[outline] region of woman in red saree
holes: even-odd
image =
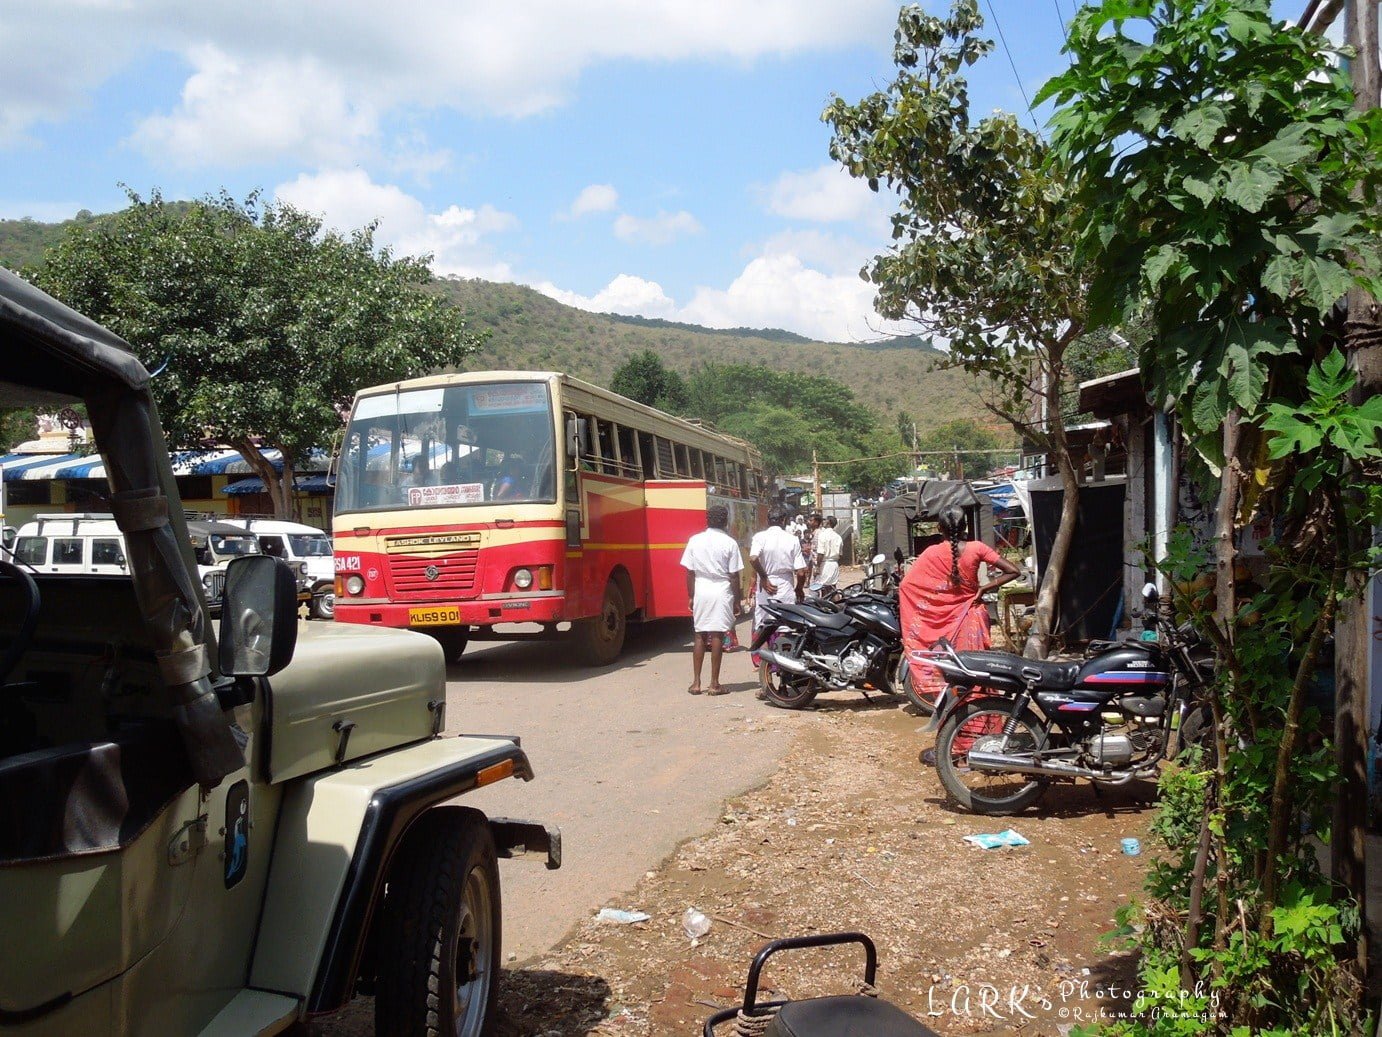
[[[924,550],[908,571],[899,588],[900,616],[905,650],[908,654],[910,677],[917,695],[933,703],[946,686],[940,672],[917,655],[943,638],[957,650],[982,650],[991,647],[989,615],[981,600],[983,595],[1019,577],[1020,570],[983,542],[964,540],[966,523],[963,510],[953,506],[943,510],[937,522],[945,540]],[[987,563],[992,579],[981,585],[978,576],[980,563]]]

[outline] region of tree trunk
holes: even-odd
[[[1237,551],[1235,541],[1235,521],[1239,504],[1241,485],[1241,471],[1238,459],[1241,442],[1240,415],[1237,408],[1231,408],[1226,417],[1223,432],[1223,463],[1216,517],[1215,552],[1216,567],[1215,600],[1216,622],[1227,646],[1232,649],[1235,639],[1236,596],[1234,582],[1234,573]]]
[[[1079,486],[1069,451],[1061,409],[1060,386],[1060,363],[1053,363],[1045,385],[1048,433],[1048,454],[1055,463],[1062,482],[1062,506],[1059,524],[1048,561],[1042,570],[1032,626],[1023,650],[1023,655],[1030,658],[1045,658],[1049,651],[1061,583],[1075,532],[1079,502]]]
[[[292,520],[291,474],[292,470],[291,456],[285,451],[281,451],[284,459],[284,474],[289,480],[286,485],[273,465],[264,456],[260,448],[246,437],[229,441],[229,445],[240,454],[263,484],[270,497],[275,519]]]
[[[1332,818],[1331,877],[1351,893],[1364,920],[1356,953],[1359,965],[1377,995],[1377,976],[1368,976],[1371,938],[1366,901],[1366,835],[1369,795],[1367,776],[1369,697],[1366,672],[1371,632],[1366,606],[1367,579],[1362,572],[1349,571],[1342,587],[1335,626],[1335,750],[1341,785]],[[1382,391],[1382,327],[1376,301],[1357,286],[1348,292],[1345,344],[1349,365],[1359,378],[1351,398],[1355,405]],[[1378,106],[1382,89],[1382,73],[1379,69],[1378,4],[1357,2],[1347,5],[1345,36],[1355,53],[1349,64],[1356,110],[1364,113]],[[1344,526],[1341,546],[1351,559],[1367,548],[1371,531]],[[1357,488],[1344,491],[1357,496]]]

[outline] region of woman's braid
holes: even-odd
[[[952,559],[952,566],[951,575],[952,583],[958,587],[961,583],[961,575],[959,567],[959,562],[962,550],[961,535],[959,530],[951,531],[950,540]]]

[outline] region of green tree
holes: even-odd
[[[1166,1003],[1197,987],[1224,991],[1224,1030],[1302,1034],[1356,1031],[1364,1016],[1345,949],[1358,912],[1322,880],[1300,818],[1327,827],[1340,780],[1327,748],[1309,744],[1309,694],[1321,648],[1348,585],[1360,586],[1370,560],[1353,546],[1350,531],[1382,523],[1381,399],[1354,401],[1355,378],[1337,350],[1336,302],[1352,288],[1377,293],[1379,268],[1378,171],[1382,166],[1382,116],[1354,113],[1350,87],[1320,37],[1272,19],[1269,0],[1107,0],[1080,12],[1069,30],[1070,67],[1039,95],[1056,100],[1052,158],[1077,174],[1079,206],[1090,218],[1078,255],[1090,273],[1091,322],[1100,327],[1144,313],[1153,331],[1140,353],[1142,376],[1156,401],[1168,403],[1219,485],[1214,558],[1173,554],[1178,603],[1219,648],[1223,670],[1207,698],[1216,722],[1215,767],[1187,821],[1199,836],[1179,844],[1150,882],[1158,911],[1185,924],[1147,926],[1143,941],[1143,976]],[[1263,591],[1244,603],[1237,597],[1235,519],[1259,509],[1273,516],[1283,536],[1269,551]]]
[[[899,13],[894,50],[896,77],[890,85],[852,105],[836,97],[822,115],[832,128],[831,155],[876,190],[886,186],[899,202],[891,223],[894,245],[861,272],[878,289],[876,307],[887,318],[912,320],[929,336],[949,341],[949,362],[988,380],[995,412],[1045,448],[1065,488],[1059,528],[1042,577],[1027,654],[1046,655],[1058,592],[1074,533],[1078,487],[1066,440],[1060,395],[1066,382],[1066,351],[1086,329],[1086,285],[1070,254],[1084,221],[1061,163],[1051,161],[1043,141],[1008,112],[973,120],[964,69],[990,53],[994,43],[977,35],[984,23],[975,0],[956,0],[947,18],[933,16],[914,4]]]
[[[193,203],[166,204],[156,191],[147,201],[130,191],[128,208],[92,223],[75,225],[47,256],[38,280],[49,292],[123,336],[150,370],[160,371],[151,384],[171,446],[186,448],[219,442],[237,450],[266,484],[278,515],[291,516],[293,473],[309,449],[329,445],[357,388],[408,378],[460,363],[477,345],[457,310],[427,288],[431,278],[426,258],[399,258],[374,246],[372,226],[344,235],[324,230],[320,220],[284,205],[261,206],[253,195],[242,205],[226,195]],[[269,447],[282,452],[281,475],[263,455]]]
[[[955,451],[965,478],[979,478],[1006,459],[989,452],[1003,447],[998,434],[970,419],[957,419],[927,431],[919,440],[919,450],[924,454],[934,451]],[[954,468],[954,460],[945,457],[923,456],[922,460],[929,467],[942,471]],[[1013,450],[1012,460],[1016,458],[1017,451]]]
[[[35,437],[37,432],[37,413],[31,408],[17,408],[15,409],[0,409],[0,453],[8,452],[15,446]]]
[[[610,385],[613,391],[643,404],[673,413],[680,413],[687,405],[687,387],[681,375],[667,368],[657,354],[649,348],[631,357],[615,370]]]

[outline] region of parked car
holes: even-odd
[[[282,559],[301,574],[300,599],[308,604],[311,617],[329,620],[334,617],[334,592],[335,572],[331,538],[322,530],[310,525],[256,516],[227,517],[224,523],[244,528],[256,537],[263,553]]]
[[[298,623],[294,576],[282,561],[256,552],[229,561],[219,632],[213,632],[146,371],[119,338],[0,269],[0,399],[10,406],[74,398],[84,401],[109,470],[113,514],[124,541],[126,574],[44,572],[0,558],[0,933],[0,1027],[22,1035],[275,1034],[340,1008],[359,992],[373,992],[379,1033],[490,1033],[499,976],[502,918],[498,858],[534,853],[560,864],[560,833],[537,823],[488,817],[456,798],[495,781],[534,774],[514,736],[443,736],[446,696],[444,655],[434,640],[405,630]]]
[[[17,561],[38,571],[47,573],[119,575],[127,572],[123,535],[112,513],[54,513],[40,515],[18,529],[13,551]],[[219,615],[227,565],[232,558],[259,553],[258,541],[241,529],[210,521],[188,520],[187,528],[204,594],[212,617]]]

